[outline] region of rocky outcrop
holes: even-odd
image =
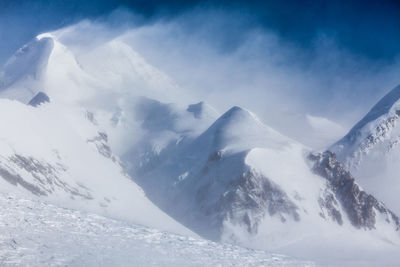
[[[9,183],[16,186],[20,186],[35,195],[40,196],[45,196],[50,195],[56,191],[61,190],[69,194],[71,198],[78,197],[87,200],[94,199],[91,195],[90,190],[80,183],[70,184],[64,181],[62,177],[67,170],[65,166],[60,163],[54,164],[17,154],[16,154],[7,158],[5,157],[0,157],[0,177]]]
[[[391,137],[392,130],[397,126],[400,114],[400,110],[397,110],[394,115],[381,119],[367,134],[363,133],[364,128],[352,131],[336,144],[332,147],[333,151],[340,153],[340,158],[347,167],[351,167],[358,168],[360,163],[366,155],[378,145],[384,146],[383,152],[390,152],[397,144],[398,140]]]
[[[96,147],[99,153],[105,157],[108,158],[112,158],[115,162],[115,159],[111,157],[113,157],[113,155],[111,149],[108,144],[108,136],[106,133],[102,132],[98,132],[98,135],[92,138],[87,140],[88,143],[93,143]]]
[[[318,200],[318,203],[321,209],[321,211],[319,214],[322,218],[326,219],[330,218],[334,221],[335,221],[340,225],[344,224],[343,223],[343,219],[342,214],[340,210],[340,205],[335,195],[332,191],[331,188],[326,188],[322,193]]]
[[[400,87],[399,85],[387,94],[379,101],[372,108],[344,137],[330,147],[329,150],[335,153],[340,161],[350,170],[354,173],[357,173],[359,169],[366,167],[362,164],[374,157],[379,157],[383,159],[397,146],[399,138],[399,129],[400,107]]]
[[[43,92],[39,92],[29,101],[28,105],[35,107],[36,107],[44,103],[50,102],[50,98],[44,93]]]
[[[249,233],[256,234],[258,229],[259,224],[266,214],[273,216],[278,216],[283,223],[289,218],[299,222],[300,218],[296,204],[292,202],[285,192],[277,185],[272,182],[266,177],[253,171],[248,171],[230,183],[229,188],[221,197],[216,205],[218,214],[220,214],[222,220],[228,220],[233,223],[245,225]]]
[[[339,201],[343,209],[346,213],[353,226],[357,228],[374,229],[376,225],[377,217],[380,216],[384,218],[388,223],[392,223],[395,227],[397,231],[400,229],[400,220],[393,212],[386,208],[384,204],[371,195],[362,190],[353,177],[336,158],[335,154],[327,150],[326,152],[317,154],[310,154],[309,159],[314,162],[313,171],[317,174],[327,179],[330,187],[335,196]],[[331,209],[332,214],[337,212],[335,210]]]

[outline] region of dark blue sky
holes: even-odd
[[[226,105],[242,105],[254,111],[269,123],[289,135],[296,120],[299,114],[311,114],[328,118],[349,127],[368,111],[381,97],[400,82],[400,1],[302,0],[294,1],[284,0],[256,1],[234,0],[215,0],[193,1],[184,0],[164,1],[138,0],[134,1],[120,0],[0,0],[0,65],[16,50],[40,33],[54,30],[87,19],[101,22],[107,25],[99,34],[120,33],[128,26],[153,24],[156,30],[136,41],[134,46],[149,62],[167,73],[181,85],[204,95],[222,96]],[[226,95],[233,99],[227,101]]]
[[[144,22],[161,18],[172,18],[190,9],[222,9],[227,11],[232,10],[245,14],[252,19],[246,21],[246,27],[262,27],[275,32],[284,40],[302,47],[306,50],[313,50],[315,36],[322,33],[335,39],[340,47],[360,56],[375,60],[390,61],[396,59],[400,53],[400,1],[344,1],[340,0],[332,1],[307,0],[297,1],[274,0],[270,1],[187,1],[183,0],[167,1],[158,0],[154,1],[145,0],[129,1],[120,0],[116,1],[94,0],[79,1],[73,0],[40,0],[34,1],[0,0],[0,62],[4,60],[11,52],[39,33],[61,27],[75,22],[84,18],[99,19],[113,10],[122,6],[141,14]],[[240,42],[239,33],[227,25],[227,44],[234,45],[235,41]]]

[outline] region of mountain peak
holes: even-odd
[[[89,75],[82,67],[71,50],[57,39],[52,33],[44,33],[37,36],[30,42],[17,51],[9,60],[2,70],[0,77],[0,94],[2,98],[17,100],[23,103],[28,103],[39,91],[43,91],[54,100],[72,103],[85,100],[93,95],[94,91],[102,88],[101,83]]]
[[[234,106],[228,110],[223,116],[224,117],[231,116],[233,115],[242,113],[243,114],[249,114],[251,113],[247,110],[238,106]]]
[[[356,124],[350,130],[343,138],[329,148],[336,153],[343,161],[343,149],[346,150],[353,147],[356,149],[361,143],[361,147],[371,149],[376,144],[381,142],[390,137],[390,132],[395,126],[400,110],[400,85],[393,89],[377,102],[365,116]]]
[[[16,51],[12,57],[5,64],[2,69],[0,77],[1,78],[0,89],[1,93],[7,98],[16,99],[20,100],[25,103],[31,99],[32,95],[32,91],[35,91],[37,83],[43,75],[46,69],[50,55],[54,47],[54,41],[50,38],[44,37],[42,38],[33,40]],[[12,87],[18,87],[18,90],[6,90]]]
[[[259,122],[258,118],[253,114],[249,111],[245,109],[238,106],[234,106],[231,108],[222,115],[216,122],[216,123],[224,125],[234,123],[232,124],[236,124],[247,121],[252,123]]]
[[[399,184],[395,177],[398,177],[398,163],[400,148],[400,89],[400,85],[393,89],[381,99],[376,104],[343,138],[331,146],[329,150],[335,153],[340,161],[357,177],[363,177],[359,181],[365,189],[375,193],[374,195],[392,207],[396,213],[400,211],[397,206],[398,200]]]
[[[398,106],[398,109],[400,109],[399,98],[400,100],[400,85],[393,89],[377,102],[367,114],[353,127],[354,130],[359,129],[363,127],[370,122],[374,120],[375,120],[381,116],[393,112],[391,111],[395,112],[397,110],[393,110],[393,107]]]
[[[44,33],[43,33],[36,36],[36,39],[39,40],[43,39],[44,38],[55,39],[55,37],[52,33],[48,32]]]
[[[205,139],[209,145],[205,147],[211,147],[214,149],[220,150],[243,151],[258,147],[280,147],[284,144],[292,143],[292,140],[282,135],[264,124],[258,119],[256,115],[245,109],[238,106],[234,106],[227,111],[214,122],[198,139],[199,142],[204,142]]]
[[[259,121],[257,117],[245,109],[242,108],[238,106],[233,106],[215,121],[213,125],[211,125],[210,129],[222,130],[220,129],[235,127],[236,125],[242,127],[246,125],[249,126],[249,124],[256,126],[254,125],[260,126],[262,125]]]

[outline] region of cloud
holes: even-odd
[[[287,135],[298,140],[306,140],[315,127],[310,127],[307,115],[337,122],[347,129],[354,123],[386,92],[399,83],[397,76],[399,65],[396,61],[389,63],[369,59],[353,53],[343,47],[338,43],[335,35],[321,30],[314,36],[311,49],[305,49],[297,44],[289,41],[274,30],[257,23],[248,11],[237,9],[228,9],[213,7],[195,7],[173,17],[155,16],[150,19],[143,19],[143,16],[122,8],[95,20],[85,20],[57,31],[59,38],[78,54],[93,49],[100,44],[116,38],[121,39],[132,47],[148,61],[171,77],[195,99],[206,101],[222,112],[234,105],[240,105],[255,112],[266,123]]]
[[[326,149],[329,145],[334,143],[346,134],[346,129],[342,126],[326,118],[322,117],[314,116],[308,114],[304,117],[306,117],[306,121],[312,129],[309,130],[310,134],[306,140],[303,142],[317,149],[322,149],[320,150]]]
[[[132,29],[125,36],[125,40],[154,65],[160,68],[174,78],[180,85],[199,97],[204,99],[223,111],[232,105],[240,105],[256,112],[263,120],[287,134],[298,139],[299,131],[303,136],[308,134],[297,121],[300,115],[312,114],[336,121],[348,128],[354,123],[387,91],[399,83],[397,74],[400,65],[396,62],[390,64],[371,60],[352,53],[338,45],[334,36],[321,32],[314,38],[314,49],[310,51],[285,41],[273,31],[253,24],[249,14],[201,9],[195,11],[191,11],[171,20],[157,22]]]

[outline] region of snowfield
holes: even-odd
[[[274,130],[250,111],[236,106],[223,113],[181,88],[165,73],[150,64],[128,45],[124,35],[89,46],[71,41],[70,34],[75,35],[73,27],[40,35],[16,52],[0,72],[0,205],[1,209],[0,232],[0,265],[135,266],[161,265],[180,266],[308,266],[314,264],[277,254],[283,254],[315,261],[322,265],[389,265],[398,266],[400,242],[400,218],[380,200],[380,195],[360,187],[358,181],[331,152],[315,153],[306,146]],[[394,104],[387,122],[377,128],[376,138],[366,136],[367,144],[379,144],[384,126],[392,127],[400,114]],[[310,118],[310,123],[318,128],[320,124],[332,124],[319,118]],[[199,236],[215,241],[228,242],[232,245],[203,240]]]
[[[0,194],[1,219],[0,224],[0,266],[7,266],[296,266],[315,266],[313,262],[301,261],[293,258],[261,251],[243,248],[233,245],[217,243],[206,240],[193,238],[161,231],[125,222],[110,219],[93,214],[61,208],[38,201],[18,198],[10,195]]]

